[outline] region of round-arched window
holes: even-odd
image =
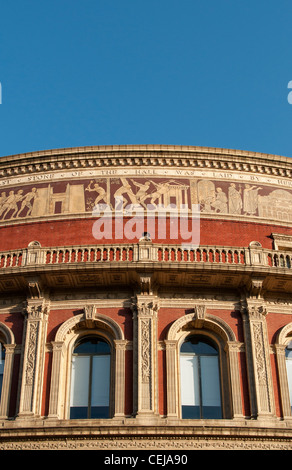
[[[187,419],[218,419],[222,418],[221,392],[219,365],[219,357],[216,345],[208,338],[204,336],[191,336],[182,344],[180,354],[181,401],[182,418]]]
[[[76,344],[72,356],[71,382],[70,405],[70,419],[100,418],[109,418],[110,384],[110,365],[111,351],[110,346],[104,339],[97,337],[86,337]]]

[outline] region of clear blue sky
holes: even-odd
[[[291,0],[96,0],[3,0],[0,10],[0,80],[2,91],[2,103],[0,107],[0,156],[54,148],[99,145],[150,144],[188,145],[240,149],[288,156],[292,156],[292,105],[288,103],[288,83],[292,78],[292,4]]]

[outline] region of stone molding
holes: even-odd
[[[181,146],[146,145],[127,145],[123,146],[104,146],[82,147],[41,151],[2,157],[0,164],[0,174],[4,177],[10,177],[14,175],[21,175],[68,169],[74,170],[97,167],[109,168],[119,166],[171,166],[207,169],[232,170],[286,177],[291,177],[292,173],[291,160],[287,157],[246,151],[203,147]]]

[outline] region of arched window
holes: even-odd
[[[86,337],[76,344],[72,356],[71,382],[70,405],[70,419],[100,418],[109,418],[110,377],[110,363],[111,353],[109,344],[104,340],[98,337]]]
[[[286,362],[287,373],[289,392],[290,402],[291,410],[292,413],[292,341],[290,341],[285,350]]]
[[[0,343],[0,401],[1,399],[1,395],[3,380],[4,371],[5,355],[5,349],[2,343]]]
[[[182,344],[180,352],[181,399],[182,414],[182,418],[189,419],[222,419],[221,392],[218,353],[216,345],[205,336],[191,336]]]

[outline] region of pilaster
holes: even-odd
[[[25,321],[24,324],[24,337],[22,355],[21,383],[18,418],[36,417],[41,414],[41,393],[43,378],[46,333],[47,329],[47,323],[49,308],[49,304],[42,298],[29,299],[24,310]]]
[[[251,295],[247,294],[242,302],[242,312],[244,329],[249,390],[250,396],[251,414],[253,418],[262,419],[271,418],[275,418],[275,408],[272,380],[269,343],[266,319],[267,311],[264,299],[261,297],[262,283],[257,279],[257,285],[253,284],[253,294],[257,291],[257,295]]]
[[[10,400],[11,384],[13,369],[14,356],[15,352],[16,344],[5,344],[5,364],[4,369],[3,384],[1,393],[0,408],[0,419],[7,419],[9,415],[9,404]]]
[[[158,301],[157,297],[151,294],[147,295],[137,295],[134,307],[134,318],[133,316],[134,325],[134,382],[136,386],[134,384],[134,414],[144,418],[151,417],[158,414],[158,388],[157,365],[157,356],[158,352],[157,347],[157,323]]]

